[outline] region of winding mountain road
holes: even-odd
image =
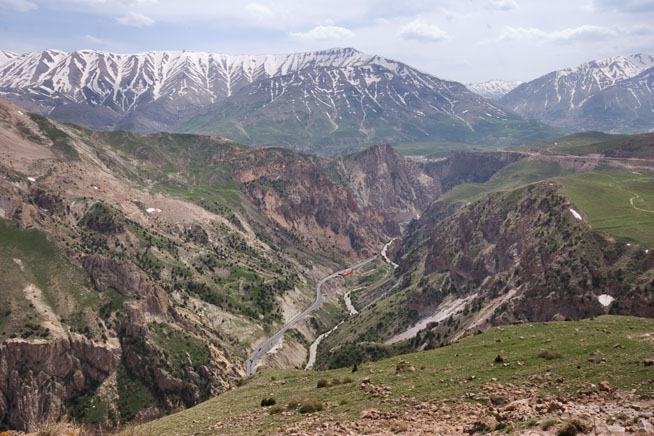
[[[353,270],[361,267],[375,260],[378,256],[376,253],[374,256],[347,268],[340,270],[329,275],[320,280],[316,286],[316,297],[314,303],[303,312],[295,317],[272,336],[262,343],[257,348],[250,356],[247,362],[247,376],[251,375],[255,372],[257,363],[261,356],[269,350],[284,334],[288,330],[301,320],[321,306],[323,301],[323,297],[321,291],[321,286],[327,281],[338,276],[343,273],[349,270]]]

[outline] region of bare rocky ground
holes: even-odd
[[[645,436],[654,434],[654,400],[641,398],[630,392],[619,392],[610,389],[578,394],[570,397],[559,397],[543,396],[527,389],[493,383],[484,390],[491,400],[486,404],[471,400],[461,402],[447,401],[421,402],[409,397],[381,399],[381,404],[392,411],[369,409],[362,411],[358,419],[350,421],[341,421],[316,414],[308,416],[297,424],[278,433],[290,436],[322,436],[389,435],[400,434],[408,436],[435,435],[508,434],[531,436],[588,434],[597,435],[634,435]],[[563,433],[573,421],[584,426],[576,432]]]

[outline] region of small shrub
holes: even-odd
[[[401,359],[396,365],[396,373],[405,372],[412,372],[416,370],[414,366],[409,362],[405,360]]]
[[[500,422],[495,426],[494,430],[497,431],[504,429],[508,426],[507,425],[505,422]]]
[[[319,379],[317,383],[317,388],[323,388],[328,387],[328,381],[325,379]]]
[[[335,379],[332,379],[330,386],[337,386],[341,384],[341,380],[337,378],[333,378]]]
[[[294,410],[298,408],[300,404],[299,402],[295,400],[291,400],[287,405],[287,409],[290,410]]]
[[[314,400],[306,400],[300,405],[299,412],[303,414],[309,413],[313,413],[318,411],[322,411],[324,408],[323,404],[321,402]]]
[[[344,379],[343,377],[342,383],[345,384],[353,383],[354,381],[352,377],[345,377]]]
[[[559,352],[554,351],[550,350],[541,350],[538,355],[538,357],[543,358],[547,360],[551,360],[561,358],[563,357],[561,353]]]
[[[561,428],[557,431],[557,436],[574,436],[580,433],[586,433],[590,429],[588,425],[584,422],[576,418],[572,418],[565,421]]]
[[[276,400],[275,399],[271,397],[272,398],[263,398],[261,401],[261,407],[263,407],[272,406],[276,404]]]
[[[504,361],[504,360],[500,354],[498,354],[494,361],[497,363],[503,363]]]
[[[353,368],[352,366],[352,371],[353,373],[358,371],[358,367],[357,363],[354,363]]]
[[[283,413],[281,412],[285,409],[282,406],[278,405],[276,405],[269,410],[269,414],[271,415],[278,414]]]
[[[348,400],[344,398],[339,401],[339,405],[343,406],[344,405],[348,404]]]
[[[551,427],[556,424],[557,420],[553,418],[548,418],[542,421],[541,428],[543,431],[546,431]]]
[[[530,418],[526,423],[526,427],[528,428],[533,427],[537,425],[538,421],[536,418]]]
[[[39,428],[37,432],[37,436],[59,436],[65,433],[69,429],[68,425],[64,422],[49,422],[42,424]]]

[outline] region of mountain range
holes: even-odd
[[[499,102],[526,117],[533,118],[549,124],[573,130],[594,130],[618,132],[642,131],[654,128],[654,113],[649,110],[654,103],[654,96],[651,79],[654,63],[654,56],[642,54],[628,56],[619,56],[593,61],[571,68],[555,71],[519,86],[502,97]]]
[[[284,55],[237,56],[186,51],[180,52],[166,51],[123,55],[87,50],[66,53],[55,49],[15,56],[8,54],[0,67],[0,95],[18,105],[61,121],[78,123],[90,128],[115,130],[122,129],[145,133],[169,131],[217,134],[250,144],[276,144],[301,147],[356,144],[378,142],[451,141],[465,142],[516,143],[531,139],[553,138],[553,131],[546,126],[523,120],[521,116],[470,91],[461,83],[443,80],[396,61],[345,48]]]

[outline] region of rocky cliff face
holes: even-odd
[[[426,207],[441,194],[441,183],[439,179],[430,176],[421,170],[418,165],[402,156],[389,145],[385,144],[380,144],[333,161],[328,168],[356,195],[361,203],[385,212],[397,222],[409,221],[419,215],[421,210]]]
[[[234,171],[254,205],[267,217],[284,229],[298,236],[302,242],[317,251],[330,251],[335,249],[354,257],[368,256],[377,251],[384,242],[399,233],[399,227],[388,216],[383,209],[374,208],[365,202],[358,201],[351,191],[335,183],[310,160],[283,149],[265,149],[250,153],[246,161],[238,165]]]
[[[460,308],[439,319],[414,340],[417,345],[430,344],[434,346],[465,333],[500,323],[584,318],[609,313],[654,317],[652,278],[654,273],[654,257],[641,248],[610,241],[595,232],[584,222],[575,218],[568,200],[556,192],[557,187],[549,183],[542,183],[506,193],[495,193],[444,218],[442,208],[434,207],[425,213],[409,235],[400,255],[400,270],[408,275],[419,271],[423,278],[415,287],[414,309],[426,316],[438,314],[444,303],[461,302]],[[599,295],[610,295],[612,301],[608,304]]]
[[[68,403],[73,399],[103,382],[116,371],[121,357],[120,349],[114,346],[98,344],[79,336],[46,341],[11,340],[4,342],[0,347],[0,421],[11,428],[34,429],[42,422],[57,419],[66,413]]]

